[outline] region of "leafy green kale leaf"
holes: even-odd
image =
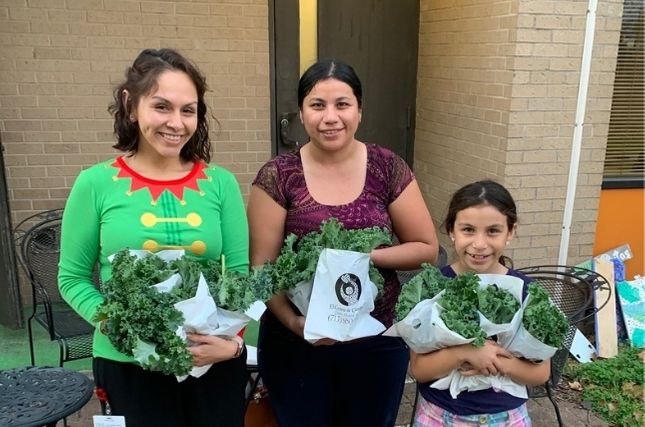
[[[473,273],[464,273],[458,275],[453,279],[446,282],[445,292],[437,303],[444,309],[440,316],[448,329],[468,339],[474,338],[472,344],[477,347],[482,346],[486,338],[486,334],[479,325],[479,316],[477,312],[478,306],[478,293],[479,279],[477,275]]]
[[[497,324],[502,324],[509,323],[513,318],[520,306],[519,302],[509,291],[499,288],[494,284],[478,290],[478,307],[480,312],[491,322]]]
[[[523,325],[532,336],[541,342],[552,347],[561,348],[568,331],[569,323],[566,317],[550,300],[547,291],[542,287],[534,283],[528,285],[529,300],[524,310],[523,319]]]
[[[406,317],[409,313],[420,301],[432,298],[445,288],[445,283],[450,279],[442,275],[441,271],[437,268],[427,263],[422,264],[422,270],[405,283],[402,286],[395,308],[396,321],[400,321]]]
[[[156,362],[155,368],[169,374],[174,373],[178,375],[188,374],[192,366],[192,356],[187,350],[186,345],[174,332],[184,321],[183,316],[173,305],[177,298],[171,293],[160,293],[151,286],[167,279],[174,273],[163,260],[155,256],[140,259],[130,254],[126,248],[116,253],[112,263],[113,272],[111,278],[101,286],[105,297],[104,303],[98,308],[95,319],[102,322],[102,328],[116,349],[123,353],[132,355],[140,340],[157,345],[157,351],[160,357]]]
[[[275,291],[286,291],[293,288],[300,282],[310,280],[314,277],[320,254],[323,249],[327,248],[368,253],[380,246],[387,246],[392,244],[391,236],[388,230],[377,227],[347,230],[337,219],[333,217],[321,223],[320,230],[306,234],[299,241],[293,233],[287,236],[279,255],[273,264],[270,272]],[[370,262],[369,276],[381,293],[384,284],[384,280],[378,269]]]
[[[219,262],[209,260],[203,263],[196,258],[185,256],[167,263],[154,254],[140,260],[126,248],[116,253],[112,262],[112,277],[101,286],[105,299],[95,315],[95,320],[102,322],[102,329],[118,351],[130,355],[136,354],[143,368],[176,375],[187,375],[192,367],[192,356],[185,343],[176,333],[177,328],[184,323],[184,316],[173,305],[178,302],[194,297],[198,286],[200,274],[204,276],[217,306],[232,311],[244,311],[256,300],[268,301],[273,291],[273,284],[269,270],[255,269],[249,275],[230,270],[223,272]],[[166,280],[177,272],[181,277],[181,282],[168,293],[159,292],[151,286]]]

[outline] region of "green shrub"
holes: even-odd
[[[629,347],[621,347],[617,356],[613,358],[596,360],[587,364],[570,365],[569,376],[580,382],[583,388],[583,398],[590,403],[593,411],[605,419],[610,425],[619,426],[641,426],[645,420],[643,416],[645,407],[643,393],[644,364],[639,355],[640,350]]]

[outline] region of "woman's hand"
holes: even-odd
[[[188,334],[187,337],[193,344],[188,349],[193,355],[193,365],[198,367],[216,363],[234,358],[238,351],[238,341],[235,339],[227,339],[211,335]]]
[[[336,344],[339,341],[329,338],[322,338],[313,343],[314,346],[327,346]]]
[[[299,336],[304,339],[304,329],[306,318],[300,315],[296,315],[291,317],[289,322],[287,326],[293,333]],[[338,341],[330,338],[323,338],[313,343],[312,345],[316,346],[333,345]]]
[[[299,336],[304,339],[304,335],[305,317],[300,315],[295,315],[290,317],[288,324],[285,326],[295,334]]]

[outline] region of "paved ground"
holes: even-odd
[[[565,427],[606,427],[609,425],[597,417],[592,413],[579,405],[565,400],[558,400],[556,391],[556,401],[560,410],[563,421]],[[528,400],[528,409],[532,419],[534,427],[545,427],[558,426],[557,420],[554,409],[547,397]],[[67,418],[67,427],[93,427],[92,416],[101,413],[97,398],[93,398],[81,411]],[[413,382],[408,382],[406,386],[397,421],[397,427],[405,427],[410,425],[415,386]],[[62,427],[63,423],[59,422],[56,427]],[[356,426],[360,427],[371,427],[369,426]]]

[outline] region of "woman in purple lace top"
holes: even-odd
[[[372,315],[387,327],[392,324],[394,306],[400,290],[395,270],[417,269],[424,262],[434,262],[438,252],[438,244],[433,223],[413,174],[405,162],[390,150],[355,140],[355,133],[361,119],[362,90],[360,81],[351,66],[339,61],[328,60],[315,63],[301,77],[298,92],[300,118],[311,140],[298,150],[278,156],[263,166],[253,183],[248,208],[251,242],[251,264],[258,265],[276,258],[287,234],[294,233],[299,236],[319,229],[322,221],[334,216],[348,229],[378,226],[391,230],[401,244],[372,251],[370,257],[385,279],[384,295],[376,300]],[[303,339],[304,318],[282,293],[271,299],[261,323],[258,350],[259,371],[270,392],[272,405],[280,426],[393,426],[402,394],[409,358],[406,346],[399,338],[375,336],[347,342],[319,341],[312,345]]]

